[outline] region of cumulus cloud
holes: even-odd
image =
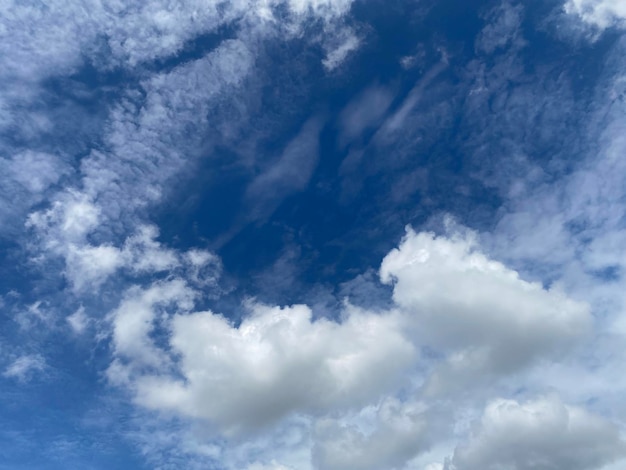
[[[375,399],[401,379],[402,374],[417,358],[413,345],[401,334],[398,321],[391,314],[377,315],[355,310],[346,312],[346,317],[341,324],[323,319],[312,321],[310,308],[303,306],[283,308],[252,305],[250,315],[236,328],[220,315],[206,312],[175,316],[172,321],[171,348],[181,356],[180,370],[187,381],[166,380],[158,377],[144,377],[137,381],[138,401],[148,407],[170,409],[192,417],[200,417],[216,423],[227,433],[257,428],[273,422],[293,412],[324,413],[338,408],[355,407]]]
[[[430,233],[416,233],[409,229],[400,245],[386,256],[380,267],[381,280],[393,285],[393,305],[377,311],[345,305],[340,320],[314,318],[308,305],[281,307],[247,302],[248,314],[237,324],[212,311],[193,311],[198,292],[181,279],[161,281],[146,288],[130,288],[120,306],[110,314],[115,358],[107,373],[111,381],[132,391],[136,403],[145,408],[200,421],[237,446],[242,436],[271,435],[291,420],[301,418],[299,435],[312,435],[311,442],[298,437],[299,447],[311,451],[313,467],[323,469],[357,469],[400,468],[431,446],[433,436],[442,429],[443,415],[430,412],[429,403],[416,401],[422,383],[431,383],[429,392],[445,393],[462,383],[478,387],[490,373],[512,375],[539,359],[550,360],[568,347],[588,328],[590,319],[587,305],[572,301],[563,294],[520,279],[518,274],[480,252],[472,233],[438,237]],[[441,359],[421,358],[419,352],[426,347],[436,351]],[[432,374],[424,361],[435,362]]]
[[[478,469],[493,470],[506,468],[512,470],[550,469],[561,470],[595,470],[626,455],[626,444],[621,438],[618,428],[604,419],[580,408],[565,405],[554,396],[521,403],[514,400],[498,399],[488,404],[480,421],[467,442],[457,447],[452,458],[444,466],[444,470],[471,470]]]
[[[557,354],[591,328],[591,318],[588,306],[571,300],[563,293],[553,289],[547,290],[541,284],[523,281],[517,273],[480,252],[472,235],[457,235],[452,238],[436,237],[431,233],[416,233],[409,229],[399,248],[391,251],[383,260],[380,270],[381,281],[394,284],[393,300],[409,316],[414,333],[424,344],[449,354],[449,361],[436,380],[451,379],[450,374],[459,378],[468,373],[509,373],[529,364],[535,359]]]

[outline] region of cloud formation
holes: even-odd
[[[428,405],[401,397],[407,394],[446,395],[460,386],[478,388],[493,374],[511,376],[535,362],[555,359],[589,329],[591,319],[588,307],[559,293],[520,279],[518,274],[480,252],[472,233],[441,237],[409,230],[399,246],[386,256],[379,271],[383,282],[392,283],[394,306],[389,310],[370,311],[347,304],[339,321],[314,317],[306,305],[277,307],[248,302],[247,313],[238,325],[216,312],[192,310],[197,294],[181,279],[130,289],[121,304],[111,315],[116,358],[107,372],[112,382],[131,389],[136,403],[147,408],[199,420],[229,439],[275,430],[296,417],[305,418],[314,431],[313,466],[322,469],[351,469],[398,468],[431,445],[430,434],[441,427],[442,415],[434,419]],[[436,352],[440,357],[427,372],[433,359],[420,357],[423,347]],[[371,415],[364,428],[362,418]]]
[[[576,14],[580,16],[582,20],[597,27],[602,29],[614,26],[621,27],[626,26],[626,5],[621,0],[568,0],[565,6],[566,12]]]
[[[626,320],[624,315],[625,151],[624,6],[611,0],[567,0],[545,20],[537,20],[537,5],[488,1],[475,16],[460,14],[463,26],[454,31],[438,31],[436,2],[396,3],[372,14],[370,2],[315,0],[149,1],[132,6],[109,0],[68,4],[52,0],[37,3],[5,2],[0,8],[0,232],[10,250],[0,250],[2,327],[3,386],[27,389],[64,358],[59,375],[71,376],[81,362],[91,394],[116,399],[131,425],[114,430],[133,441],[154,468],[212,468],[262,470],[496,470],[598,470],[625,457],[619,424],[626,418],[621,371]],[[210,196],[227,216],[200,212],[185,230],[169,220],[187,216],[189,187],[207,182],[229,190]],[[260,275],[242,258],[237,280],[212,249],[257,251],[271,258],[272,244],[279,254]],[[260,302],[247,297],[260,288],[297,300]],[[585,33],[573,39],[553,24],[565,20],[575,23]],[[442,212],[451,212],[475,231],[442,223]],[[408,222],[414,225],[394,249],[391,242]],[[402,15],[407,28],[386,24]]]
[[[471,234],[448,239],[427,233],[416,233],[409,229],[402,243],[385,257],[380,268],[381,281],[394,284],[393,298],[397,306],[406,312],[411,320],[410,326],[423,344],[449,354],[449,362],[436,380],[449,380],[448,374],[480,373],[507,374],[526,366],[536,359],[557,354],[591,328],[591,318],[588,306],[568,299],[564,293],[546,289],[538,283],[530,283],[519,278],[518,273],[487,257],[478,250]]]
[[[7,367],[3,373],[4,377],[15,379],[23,382],[29,379],[35,373],[44,371],[46,366],[44,358],[37,354],[33,355],[27,355],[21,356],[16,359]]]
[[[444,465],[444,470],[471,470],[479,468],[487,470],[506,469],[517,470],[546,469],[596,470],[626,455],[626,443],[622,439],[616,426],[580,408],[565,405],[553,396],[520,403],[514,400],[498,399],[488,404],[480,421],[467,442],[456,448],[453,458]]]

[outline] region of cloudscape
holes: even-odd
[[[0,469],[417,470],[621,470],[626,465],[626,0],[146,0],[138,3],[113,0],[5,0],[0,7]]]

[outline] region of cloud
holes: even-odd
[[[500,399],[489,402],[480,421],[467,442],[457,447],[451,460],[446,463],[443,470],[471,470],[478,469],[493,470],[506,468],[512,470],[550,469],[559,470],[595,470],[626,456],[626,444],[621,438],[618,428],[604,419],[580,408],[565,405],[556,398],[549,397],[521,403],[514,400]]]
[[[85,331],[89,324],[89,319],[85,313],[85,309],[82,306],[72,314],[66,317],[66,320],[73,331],[77,334],[81,334]]]
[[[0,156],[0,199],[2,203],[0,209],[0,230],[5,233],[17,231],[16,225],[21,223],[21,217],[36,204],[44,200],[47,193],[51,192],[52,187],[59,182],[62,177],[70,172],[70,167],[58,156],[46,153],[29,150],[23,150],[15,153],[6,158]]]
[[[577,157],[570,172],[559,177],[544,173],[541,177],[520,178],[520,191],[511,191],[492,234],[484,234],[483,241],[490,246],[490,251],[513,266],[562,285],[564,289],[588,300],[603,318],[614,321],[623,304],[624,249],[614,243],[626,227],[622,215],[626,209],[623,201],[625,184],[623,162],[619,156],[626,150],[624,104],[619,98],[625,89],[624,70],[614,59],[624,54],[624,41],[617,41],[607,56],[607,66],[598,81],[591,110],[586,114],[587,118],[578,131],[564,129],[562,134],[575,144],[567,146]],[[611,284],[602,273],[615,273]],[[615,304],[616,308],[606,309],[607,301]]]
[[[540,360],[551,362],[571,347],[588,328],[591,320],[587,305],[570,300],[562,293],[522,280],[516,272],[480,253],[474,234],[465,230],[447,237],[409,230],[403,241],[382,260],[380,278],[393,287],[393,304],[370,310],[345,304],[338,320],[314,318],[308,305],[281,307],[247,302],[247,313],[238,324],[215,312],[193,309],[200,293],[180,278],[129,289],[118,307],[110,315],[114,359],[107,372],[111,382],[132,391],[135,403],[143,408],[200,423],[225,440],[222,448],[236,469],[253,456],[243,443],[266,439],[260,463],[276,459],[277,465],[293,466],[269,451],[277,445],[272,443],[290,426],[296,426],[292,455],[312,452],[312,466],[322,469],[355,469],[400,468],[430,448],[436,436],[447,428],[442,424],[451,418],[432,407],[432,392],[442,397],[464,385],[466,390],[483,386],[494,375],[506,376],[514,382],[518,372]]]
[[[224,317],[208,312],[174,316],[172,320],[171,348],[181,357],[180,370],[186,382],[158,377],[145,376],[137,380],[137,401],[147,407],[173,410],[188,416],[203,418],[215,423],[227,434],[254,429],[273,423],[291,413],[326,413],[338,408],[356,407],[376,398],[399,381],[403,373],[416,359],[416,350],[402,335],[397,321],[391,314],[377,315],[356,310],[347,312],[342,324],[323,319],[312,321],[310,309],[304,305],[282,308],[251,305],[251,313],[236,329]]]
[[[204,250],[194,249],[181,253],[163,246],[157,240],[159,233],[156,227],[151,225],[137,225],[135,233],[127,237],[119,247],[111,243],[93,244],[88,241],[88,236],[101,225],[103,217],[103,209],[93,203],[83,194],[72,192],[66,194],[49,209],[31,214],[26,225],[35,230],[41,241],[40,248],[45,256],[57,255],[65,260],[64,274],[75,293],[83,293],[86,289],[100,286],[121,269],[135,275],[160,273],[183,268],[189,271],[190,278],[197,282],[211,283],[218,274],[220,267],[216,256]]]
[[[381,281],[393,284],[393,298],[397,306],[406,312],[411,321],[410,326],[423,344],[449,354],[449,362],[437,380],[441,380],[450,373],[460,379],[465,374],[487,373],[506,374],[527,366],[536,359],[559,354],[591,328],[591,316],[587,305],[570,300],[565,294],[556,290],[547,290],[540,284],[523,281],[517,273],[498,262],[490,259],[478,250],[473,234],[454,236],[450,238],[436,237],[431,233],[416,233],[409,229],[399,248],[391,251],[383,260],[380,270]]]
[[[150,335],[161,321],[156,310],[157,307],[166,307],[173,304],[181,310],[189,310],[193,305],[195,294],[180,278],[156,283],[146,290],[137,287],[131,288],[127,291],[119,307],[110,314],[113,327],[113,343],[115,354],[121,358],[130,360],[130,365],[139,367],[148,366],[155,368],[163,367],[167,370],[169,358],[158,349]],[[109,376],[115,381],[121,381],[112,374],[120,371],[117,363],[109,371]]]
[[[376,412],[372,431],[365,431],[358,426],[342,423],[332,419],[322,419],[317,422],[314,431],[316,437],[312,453],[314,468],[321,470],[370,470],[403,468],[408,460],[427,449],[432,437],[433,432],[428,423],[424,406],[417,403],[404,403],[392,398],[387,398],[381,403]]]
[[[14,319],[19,325],[21,329],[27,331],[32,329],[36,326],[44,325],[44,326],[49,327],[53,319],[53,314],[47,307],[46,303],[43,301],[36,301],[31,304],[25,306],[14,318]]]
[[[79,334],[91,325],[110,329],[112,361],[106,375],[161,423],[176,419],[177,429],[153,427],[149,452],[159,454],[159,443],[175,446],[177,463],[189,458],[205,469],[207,460],[234,469],[358,469],[401,468],[426,451],[446,418],[451,428],[463,419],[432,413],[448,393],[480,391],[493,397],[494,379],[506,378],[511,389],[551,387],[545,376],[529,384],[519,374],[548,370],[595,327],[610,329],[620,322],[609,323],[593,297],[595,326],[588,306],[567,296],[585,298],[599,276],[612,276],[611,299],[623,292],[623,206],[618,200],[623,191],[623,82],[603,80],[588,114],[588,140],[572,133],[575,108],[565,80],[547,80],[557,69],[528,76],[521,59],[523,8],[507,1],[483,17],[487,24],[474,44],[477,59],[463,72],[455,61],[448,73],[470,81],[455,92],[443,73],[450,61],[445,54],[394,106],[395,92],[375,84],[353,99],[339,116],[340,143],[354,145],[340,175],[350,180],[383,150],[392,149],[394,158],[381,158],[370,166],[396,165],[401,177],[390,179],[392,209],[428,184],[439,187],[427,169],[408,167],[441,136],[438,126],[472,137],[462,150],[478,162],[469,177],[496,189],[505,202],[494,234],[483,234],[484,248],[471,233],[442,236],[411,231],[381,262],[380,283],[368,272],[339,287],[339,292],[361,297],[360,308],[345,304],[337,320],[314,317],[314,306],[246,304],[248,314],[238,323],[200,304],[215,288],[221,262],[215,254],[200,249],[176,250],[164,243],[149,219],[149,210],[165,200],[183,177],[214,156],[206,147],[221,145],[215,123],[247,129],[248,103],[242,94],[259,72],[258,53],[265,39],[301,39],[312,24],[325,33],[311,41],[326,54],[321,64],[331,73],[365,40],[342,21],[353,1],[299,0],[249,2],[242,0],[209,5],[192,1],[174,4],[151,0],[138,6],[96,1],[87,8],[53,2],[13,5],[0,16],[0,129],[20,142],[3,144],[0,220],[18,228],[29,211],[27,241],[33,264],[64,263],[56,272],[65,277],[72,300],[91,299],[96,307],[60,309],[70,328]],[[516,426],[539,434],[543,428],[560,430],[561,436],[541,455],[550,462],[565,463],[564,448],[586,437],[593,444],[577,462],[602,462],[594,434],[613,439],[614,427],[580,410],[546,400],[524,403],[501,399],[488,407],[483,422],[447,465],[483,469],[509,458],[521,469],[529,469],[526,457],[540,440],[523,439],[524,455],[500,434]],[[89,64],[99,76],[118,72],[128,79],[113,95],[116,101],[100,111],[103,120],[89,148],[67,155],[39,146],[63,122],[47,108],[46,83],[73,75]],[[257,172],[244,195],[245,223],[269,218],[285,199],[306,189],[317,170],[324,119],[314,116],[271,160],[245,162]],[[579,164],[572,175],[555,182],[548,169],[532,163],[537,142],[573,150],[581,140],[599,156]],[[567,8],[600,28],[621,24],[624,15],[617,3],[572,0]],[[237,25],[230,38],[198,57],[175,64],[174,55],[221,25]],[[15,316],[24,329],[49,322],[54,308],[37,301]],[[19,357],[3,374],[23,381],[46,365],[42,356]],[[464,103],[471,129],[448,119],[457,100]],[[117,304],[103,323],[94,321],[100,301],[110,293],[107,305]],[[551,268],[547,284],[529,281],[543,262]],[[460,413],[473,413],[476,402],[457,402]],[[540,416],[541,426],[527,425],[518,416]],[[605,376],[589,393],[608,389]],[[565,149],[550,161],[557,167]],[[223,112],[232,103],[235,119]],[[373,131],[372,145],[361,142]],[[622,63],[616,48],[612,63]],[[571,423],[561,427],[563,412]],[[490,146],[495,134],[502,145]],[[169,63],[160,73],[154,66]]]
[[[229,1],[218,5],[207,5],[192,1],[173,6],[166,2],[155,0],[136,6],[121,6],[114,2],[95,2],[87,9],[50,0],[40,5],[15,4],[0,19],[0,29],[7,40],[3,41],[0,65],[0,103],[10,116],[28,109],[27,117],[34,118],[33,102],[37,104],[41,125],[8,149],[11,159],[2,161],[4,177],[0,181],[0,198],[20,201],[2,206],[0,217],[20,227],[20,218],[45,198],[48,207],[39,207],[29,217],[29,227],[36,230],[40,245],[33,257],[43,262],[60,258],[67,264],[66,272],[76,290],[103,282],[124,264],[116,254],[120,239],[136,231],[136,222],[145,223],[145,211],[168,195],[167,184],[195,165],[206,150],[206,139],[218,103],[237,95],[238,88],[255,67],[254,52],[263,41],[280,37],[297,37],[304,26],[318,20],[333,37],[346,37],[339,20],[350,8],[352,1],[280,0],[265,2]],[[42,140],[55,147],[56,124],[66,121],[65,117],[52,119],[53,105],[48,106],[50,81],[77,74],[86,67],[103,76],[114,70],[127,75],[128,81],[115,86],[113,96],[116,100],[100,113],[104,121],[97,126],[102,135],[92,137],[99,145],[80,150],[80,155],[55,155],[33,150],[23,151],[21,146]],[[153,61],[169,58],[203,35],[236,21],[240,26],[230,39],[224,39],[204,55],[154,72]],[[303,170],[296,179],[286,178],[280,183],[301,188],[308,180],[318,158],[299,161]],[[85,232],[76,236],[96,239],[99,243],[76,242],[65,223],[83,223]],[[281,166],[262,176],[255,187],[262,186],[262,179],[276,181],[287,167]],[[74,210],[90,208],[90,220],[76,220]],[[11,123],[24,121],[19,115],[6,120],[6,131],[15,134],[28,125],[11,132]],[[68,173],[73,177],[60,189],[53,186]],[[89,86],[71,78],[72,91]],[[293,161],[299,151],[287,148],[286,158]],[[33,165],[49,171],[32,174]]]
[[[514,5],[506,1],[488,12],[485,18],[486,24],[478,36],[476,42],[476,48],[478,51],[490,54],[497,50],[512,46],[518,48],[523,46],[525,42],[521,37],[520,30],[524,12],[522,4]]]
[[[626,26],[626,4],[620,0],[568,0],[565,4],[565,12],[580,16],[582,20],[601,29],[605,29],[613,26],[622,27]]]
[[[45,361],[41,355],[26,355],[17,358],[7,367],[3,373],[3,376],[16,379],[22,382],[29,380],[35,372],[41,372],[45,370],[46,366]]]
[[[353,32],[344,30],[340,43],[330,50],[322,62],[323,66],[330,72],[340,66],[344,62],[348,55],[359,47],[361,41],[357,35]]]
[[[365,130],[374,128],[378,125],[390,106],[393,99],[393,95],[389,90],[384,87],[378,86],[372,86],[364,91],[351,101],[342,111],[339,118],[341,129],[341,134],[339,140],[344,144],[359,138]]]
[[[249,217],[256,219],[262,219],[270,216],[282,201],[291,194],[304,190],[308,184],[317,166],[319,158],[319,136],[323,123],[322,119],[318,117],[313,117],[304,124],[298,133],[285,147],[278,159],[255,178],[246,191],[245,198],[247,203],[251,208],[252,213]]]

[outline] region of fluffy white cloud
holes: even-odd
[[[69,193],[47,210],[31,214],[28,221],[28,226],[36,230],[41,240],[41,248],[44,256],[57,255],[65,260],[65,276],[72,286],[75,292],[84,292],[87,288],[99,286],[120,269],[124,269],[133,274],[151,274],[183,268],[187,270],[191,281],[208,284],[214,281],[220,270],[219,259],[213,254],[205,250],[195,249],[181,253],[163,246],[157,239],[159,235],[157,228],[151,225],[138,225],[134,234],[128,236],[121,246],[116,246],[111,243],[95,245],[88,241],[88,235],[98,228],[102,215],[102,209],[93,203],[83,194]]]
[[[323,318],[312,321],[310,308],[303,306],[283,308],[250,305],[251,313],[237,328],[222,316],[207,312],[175,316],[172,321],[171,344],[175,353],[180,355],[180,370],[185,382],[146,375],[136,382],[138,401],[148,407],[160,409],[172,409],[188,416],[204,418],[219,425],[225,433],[232,433],[267,425],[293,412],[320,414],[336,409],[362,406],[386,392],[397,383],[416,359],[415,348],[402,334],[397,318],[391,314],[378,315],[349,308],[341,324]]]
[[[272,307],[251,302],[246,305],[248,314],[237,324],[212,311],[192,312],[198,293],[183,280],[162,281],[145,288],[133,287],[110,317],[115,358],[107,373],[113,382],[131,389],[136,403],[143,407],[204,422],[238,448],[239,457],[228,454],[235,468],[245,460],[242,455],[259,455],[259,450],[246,449],[238,439],[250,435],[271,437],[291,420],[301,419],[296,439],[298,452],[312,452],[311,466],[321,469],[356,469],[401,468],[425,450],[450,416],[430,412],[427,392],[445,393],[461,384],[480,387],[487,375],[505,374],[510,377],[538,359],[553,360],[590,326],[588,306],[568,299],[564,294],[523,280],[514,272],[479,251],[472,233],[441,237],[409,230],[399,246],[386,256],[380,268],[381,280],[393,284],[393,307],[375,312],[345,304],[340,320],[314,319],[309,306]],[[437,353],[420,361],[418,351],[425,347]],[[281,459],[276,465],[293,466]],[[426,402],[415,401],[421,393]]]
[[[522,403],[513,400],[499,399],[492,402],[487,406],[480,422],[466,443],[457,447],[453,457],[444,465],[444,470],[502,470],[596,470],[617,459],[626,456],[626,443],[621,439],[618,427],[580,408],[565,405],[552,396]]]
[[[381,281],[394,284],[393,300],[406,314],[409,322],[408,326],[421,343],[449,355],[449,362],[435,379],[445,381],[479,373],[509,373],[527,365],[536,359],[556,355],[586,332],[592,324],[588,305],[571,300],[562,292],[520,279],[518,273],[478,251],[473,235],[456,235],[451,238],[436,237],[431,233],[416,233],[409,229],[399,248],[391,251],[383,260],[380,271]]]

